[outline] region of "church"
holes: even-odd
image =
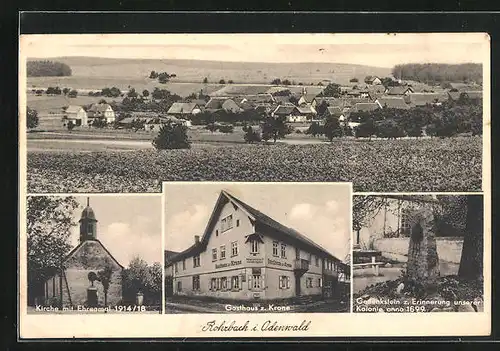
[[[44,292],[46,304],[75,309],[79,306],[92,307],[114,306],[122,300],[122,275],[123,267],[97,238],[97,220],[94,212],[89,203],[89,199],[87,197],[87,205],[82,212],[79,222],[80,235],[78,244],[64,259],[61,266],[54,274],[45,281]]]

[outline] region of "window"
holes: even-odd
[[[227,288],[227,277],[222,277],[221,280],[221,286],[222,290],[226,290]]]
[[[251,242],[251,254],[258,254],[259,252],[259,241],[255,240],[254,240],[252,241]]]
[[[313,279],[311,278],[307,278],[306,281],[306,287],[310,288],[313,287]]]
[[[216,230],[216,237],[218,237],[219,232],[220,231]]]
[[[182,291],[182,283],[183,282],[179,281],[177,283],[177,291],[180,292]]]
[[[282,289],[289,289],[290,287],[290,277],[286,276],[280,276],[279,279],[279,288]]]
[[[199,275],[196,275],[192,277],[192,280],[193,290],[200,290],[200,279]]]
[[[220,290],[221,288],[221,280],[220,278],[216,278],[216,290]]]
[[[239,276],[232,276],[231,279],[231,288],[234,289],[240,289],[240,281]]]
[[[405,236],[407,236],[410,234],[410,230],[409,211],[406,209],[402,209],[401,212],[400,233]]]
[[[319,267],[319,263],[320,261],[319,257],[315,257],[315,264],[318,268]]]
[[[216,261],[217,259],[217,249],[215,248],[213,249],[212,250],[212,261]]]
[[[186,263],[184,258],[182,262],[183,270],[186,270]]]
[[[231,245],[231,257],[239,255],[238,254],[238,243],[236,242],[232,242]]]
[[[221,232],[224,232],[232,228],[233,228],[233,219],[232,215],[229,215],[221,220]]]
[[[318,287],[322,287],[322,279],[320,278],[318,278]]]
[[[211,278],[210,283],[210,290],[216,290],[216,278]]]
[[[174,269],[175,273],[178,273],[178,265],[176,262],[174,265]]]
[[[238,218],[236,221],[236,225],[238,228],[240,224],[240,220]]]
[[[311,264],[312,262],[312,255],[310,252],[308,256],[308,260]]]
[[[273,241],[273,256],[277,257],[279,256],[278,249],[279,244],[278,241]]]
[[[220,260],[222,260],[226,258],[226,256],[225,245],[221,245],[223,246],[220,246]]]
[[[281,258],[286,258],[286,245],[282,243],[281,246]]]
[[[254,274],[256,275],[252,275],[252,288],[255,289],[260,289],[261,287],[261,280],[262,276],[259,274],[260,275]]]
[[[193,265],[194,269],[195,267],[199,267],[200,265],[200,257],[201,256],[197,255],[193,257]]]
[[[87,228],[87,234],[90,235],[92,234],[93,230],[93,225],[92,223],[88,223]]]

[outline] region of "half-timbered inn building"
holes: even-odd
[[[87,206],[82,212],[79,222],[80,232],[79,243],[64,259],[60,268],[50,277],[46,280],[44,286],[46,303],[55,306],[79,308],[77,306],[91,307],[110,306],[117,305],[122,299],[122,273],[123,267],[97,238],[97,218],[87,199]],[[104,279],[108,279],[109,285],[101,283]],[[107,285],[106,292],[103,286]]]
[[[285,299],[303,296],[333,296],[338,285],[350,282],[350,267],[339,259],[311,240],[294,230],[281,224],[223,190],[219,195],[203,235],[194,237],[194,242],[189,248],[170,257],[166,265],[167,280],[172,280],[173,296],[208,297],[237,300],[272,300]]]

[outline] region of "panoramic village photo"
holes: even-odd
[[[27,197],[27,281],[28,313],[161,313],[163,271],[162,267],[161,232],[161,196],[155,196],[34,196]]]
[[[351,244],[351,185],[346,183],[211,183],[173,182],[163,184],[165,206],[165,313],[247,313],[350,312],[351,268],[350,258]]]
[[[335,34],[254,34],[75,35],[28,35],[20,37],[25,83],[21,88],[25,97],[27,153],[27,185],[29,193],[142,192],[161,192],[162,181],[293,181],[352,182],[354,192],[482,191],[483,71],[488,56],[489,44],[483,34],[463,33],[449,34]]]
[[[354,238],[352,255],[353,259],[353,312],[397,312],[401,313],[424,312],[483,312],[484,292],[483,250],[484,246],[483,194],[465,195],[379,195],[370,196],[355,195],[353,201],[353,222]]]

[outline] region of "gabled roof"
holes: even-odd
[[[308,103],[310,103],[316,98],[317,94],[311,93],[307,93],[305,94],[304,94],[300,97],[302,98]]]
[[[298,110],[300,114],[316,114],[316,113],[315,109],[310,105],[309,104],[305,105],[301,105],[297,107],[297,111]]]
[[[67,113],[77,114],[84,107],[77,105],[71,105],[67,107],[65,111]]]
[[[204,233],[199,242],[194,244],[186,250],[185,250],[170,258],[170,262],[176,262],[193,254],[197,254],[202,251],[207,247],[210,234],[219,212],[219,211],[228,200],[244,211],[253,222],[254,220],[256,224],[260,224],[270,228],[291,239],[299,242],[308,247],[320,252],[326,256],[338,262],[343,262],[337,258],[320,246],[294,229],[285,226],[268,216],[233,196],[226,191],[222,190],[220,193],[209,220]]]
[[[172,114],[191,114],[194,109],[198,107],[199,107],[196,103],[188,102],[176,102],[172,104],[167,113]]]
[[[387,92],[388,95],[404,95],[406,91],[408,91],[409,90],[413,92],[413,90],[411,87],[407,86],[393,86],[395,87],[390,87]]]
[[[464,94],[465,95],[469,98],[472,99],[482,99],[483,93],[482,95],[482,91],[465,91]]]
[[[367,112],[375,110],[381,107],[376,103],[370,102],[366,103],[358,103],[354,105],[351,109],[351,112]]]
[[[404,109],[410,109],[410,106],[402,96],[400,97],[382,97],[378,99],[377,100],[378,104],[383,108]]]
[[[444,93],[411,93],[407,95],[407,101],[413,105],[416,106],[424,106],[427,104],[431,104],[439,102],[443,102],[447,100],[448,99],[448,95]]]
[[[282,105],[278,106],[274,112],[274,114],[283,115],[289,115],[294,112],[297,108],[295,105],[291,104],[289,105]]]
[[[164,262],[166,266],[171,260],[174,257],[178,254],[180,253],[176,251],[165,250],[164,253]]]
[[[377,79],[381,80],[380,79],[380,78],[376,76],[373,76],[369,78],[365,81],[368,83],[371,83]]]
[[[104,112],[109,108],[111,108],[112,109],[110,105],[106,103],[107,104],[94,104],[90,107],[89,111],[92,112],[99,112],[103,113]]]
[[[275,96],[274,99],[278,104],[283,104],[290,103],[290,96]]]
[[[222,104],[229,98],[223,97],[213,97],[205,104],[205,108],[208,109],[213,110],[222,109]]]
[[[202,99],[192,99],[190,100],[185,101],[187,102],[196,104],[200,107],[204,107],[206,105],[206,101]]]
[[[341,106],[342,104],[342,99],[337,98],[333,97],[317,97],[316,100],[318,105],[323,104],[321,103],[326,102],[327,105],[332,106]]]
[[[327,113],[332,116],[341,116],[342,114],[342,109],[340,107],[336,106],[330,106],[328,107],[327,108]]]
[[[454,92],[456,91],[453,92],[449,91],[448,94],[449,98],[453,100],[458,100],[460,98],[461,94],[462,93],[458,91]]]
[[[69,254],[64,258],[62,262],[63,266],[80,248],[88,242],[95,242],[99,244],[108,255],[119,267],[123,269],[124,268],[114,257],[98,239],[89,239],[79,243],[73,250],[71,250]]]

